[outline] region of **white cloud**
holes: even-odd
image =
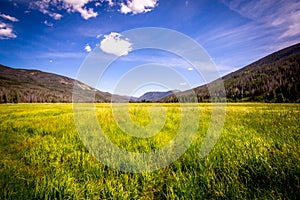
[[[0,14],[0,18],[1,17],[8,20],[12,22],[17,22],[20,21],[16,18],[9,15],[4,14]]]
[[[130,43],[128,38],[123,38],[123,36],[122,35],[118,33],[113,32],[108,35],[104,35],[104,39],[101,41],[100,45],[100,49],[104,52],[111,54],[113,54],[118,56],[127,55],[131,50],[132,52],[132,43]]]
[[[1,21],[0,22],[0,40],[5,39],[12,39],[17,37],[13,30],[13,29],[12,25],[5,23]],[[0,14],[0,17],[4,19],[8,20],[12,22],[17,22],[20,21],[16,18],[12,16],[4,14]]]
[[[0,21],[0,39],[12,39],[17,37],[13,30],[11,25],[4,23]]]
[[[52,17],[52,18],[56,20],[60,20],[63,16],[61,14],[55,13],[48,13],[48,15]]]
[[[168,67],[170,67],[180,69],[186,69],[192,66],[191,65],[191,64],[187,62],[187,61],[181,58],[171,56],[167,55],[137,55],[133,54],[129,57],[125,57],[121,59],[124,61],[131,62],[141,61],[147,63],[154,63]]]
[[[115,5],[113,1],[114,0],[105,0],[107,1],[109,6],[111,6],[111,7]]]
[[[100,2],[96,2],[95,5],[97,7],[101,6],[101,3]]]
[[[98,39],[104,34],[99,34],[95,37]]]
[[[36,9],[43,13],[44,14],[46,14],[53,18],[53,19],[58,20],[62,18],[62,15],[58,13],[51,11],[50,6],[54,6],[56,7],[58,3],[58,1],[54,0],[53,1],[47,0],[42,0],[38,1],[35,1],[30,3],[30,8],[32,9]]]
[[[290,22],[289,23],[289,24],[286,31],[281,35],[281,38],[293,36],[299,35],[300,33],[300,11],[298,11],[291,13],[289,16],[289,17],[288,21],[286,21],[286,19],[285,18],[285,22]],[[283,21],[282,23],[284,23]]]
[[[57,12],[65,10],[69,13],[73,13],[77,12],[80,13],[81,17],[86,20],[97,17],[99,13],[93,9],[95,8],[88,8],[89,3],[93,3],[94,7],[98,7],[103,5],[103,2],[107,2],[108,6],[111,7],[116,6],[120,6],[120,12],[124,14],[132,13],[133,14],[145,13],[150,11],[154,9],[158,4],[158,0],[125,0],[121,3],[117,3],[113,0],[40,0],[36,1],[32,1],[29,8],[38,10],[42,13],[48,15],[56,20],[60,20],[63,16]]]
[[[295,36],[300,35],[300,2],[295,0],[276,1],[272,0],[257,1],[239,0],[223,0],[223,3],[228,6],[231,10],[235,11],[240,14],[240,15],[250,19],[259,23],[263,23],[265,26],[277,28],[281,33],[280,38],[292,37]]]
[[[53,27],[53,23],[49,22],[46,20],[42,23],[44,23],[46,25],[50,27]]]
[[[95,17],[99,14],[96,12],[94,12],[93,8],[86,8],[85,5],[93,0],[63,0],[64,4],[63,8],[64,7],[68,12],[76,12],[76,11],[80,13],[83,18],[87,20],[88,19],[94,17]]]
[[[59,52],[55,51],[57,52],[47,52],[36,56],[43,58],[50,58],[54,60],[57,59],[65,58],[72,59],[82,59],[86,57],[86,53],[82,52]]]
[[[86,20],[90,18],[95,17],[99,14],[92,9],[94,8],[87,8],[85,5],[94,0],[40,0],[30,3],[30,7],[33,9],[37,9],[38,10],[44,14],[46,14],[52,17],[53,19],[58,20],[62,18],[63,17],[62,15],[58,13],[53,11],[54,9],[59,10],[63,10],[63,9],[70,13],[72,13],[77,12],[81,14],[82,18],[86,19]]]
[[[92,50],[91,46],[88,44],[87,43],[84,49],[87,51],[85,52],[91,52]]]
[[[80,12],[82,17],[87,20],[88,19],[93,17],[97,17],[98,15],[98,13],[93,11],[93,10],[92,8],[86,9],[80,8],[76,11]]]
[[[120,8],[121,13],[126,14],[130,13],[135,14],[143,13],[148,12],[155,8],[158,4],[158,0],[127,0],[126,3],[121,3],[121,10]]]
[[[114,0],[100,0],[100,3],[98,0],[95,4],[96,8],[97,7],[101,6],[101,3],[106,2],[107,2],[110,7],[113,7],[115,5]]]
[[[123,3],[121,5],[121,11],[120,9],[121,13],[126,14],[130,13],[131,12],[133,11]]]

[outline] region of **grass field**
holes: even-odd
[[[200,158],[199,151],[210,122],[211,111],[210,104],[200,104],[200,111],[201,115],[197,134],[190,147],[180,158],[171,164],[154,172],[140,173],[127,173],[108,167],[93,157],[84,146],[78,134],[74,122],[72,104],[22,104],[0,105],[0,199],[297,199],[300,195],[300,104],[268,104],[246,103],[244,104],[227,104],[225,123],[220,138],[212,151],[205,158]],[[149,138],[134,138],[122,132],[115,122],[108,104],[96,104],[96,112],[99,123],[110,140],[121,148],[135,152],[149,152],[161,148],[174,138],[180,122],[180,111],[176,104],[164,104],[166,112],[166,121],[158,134]],[[152,104],[132,104],[130,108],[130,115],[134,122],[141,126],[145,126],[151,122],[148,112]]]

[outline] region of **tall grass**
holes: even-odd
[[[145,173],[127,173],[107,167],[92,156],[84,146],[78,134],[74,122],[72,104],[32,104],[0,105],[0,199],[297,199],[300,195],[300,123],[300,104],[250,104],[228,104],[226,110],[226,121],[221,135],[213,150],[205,158],[200,158],[199,152],[208,127],[210,122],[211,108],[209,104],[200,104],[200,118],[198,132],[189,149],[177,160],[171,164],[157,171]],[[109,104],[96,104],[97,119],[110,140],[121,148],[134,152],[150,152],[161,148],[174,138],[180,119],[180,113],[177,104],[165,104],[166,121],[162,129],[156,136],[149,138],[136,138],[129,136],[119,128],[111,111]],[[143,128],[151,122],[149,112],[151,104],[132,104],[130,108],[130,115],[134,122]]]

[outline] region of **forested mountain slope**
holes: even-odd
[[[1,65],[0,66],[0,103],[35,102],[47,102],[51,103],[60,102],[72,102],[72,95],[74,83],[75,83],[80,92],[83,96],[90,92],[95,92],[95,102],[106,102],[110,101],[111,94],[99,91],[83,83],[78,82],[73,79],[66,77],[50,73],[48,73],[37,70],[15,69]]]
[[[300,102],[300,43],[271,54],[247,66],[229,74],[223,77],[222,78],[226,92],[227,101],[232,101],[236,102],[241,101],[277,102]],[[193,89],[197,95],[199,101],[209,101],[210,95],[206,84]],[[189,99],[183,92],[177,94],[177,98],[175,95],[170,95],[161,99],[162,102],[171,102],[178,101],[178,97]],[[219,99],[220,101],[224,101],[224,99]],[[214,84],[214,82],[208,84]]]

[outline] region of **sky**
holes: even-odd
[[[211,80],[197,70],[194,63],[182,58],[181,52],[189,51],[193,52],[188,45],[184,46],[176,38],[167,38],[168,32],[174,31],[187,37],[188,42],[193,41],[199,44],[199,48],[210,58],[215,67],[214,74],[221,76],[234,71],[273,52],[300,42],[300,1],[296,0],[40,0],[36,1],[24,0],[0,0],[0,64],[15,68],[36,69],[75,78],[80,77],[86,68],[91,64],[95,68],[108,59],[114,59],[112,63],[105,67],[105,74],[97,74],[97,80],[90,84],[103,91],[125,95],[139,96],[145,92],[153,90],[164,91],[171,89],[183,90],[201,85]],[[138,38],[143,38],[154,44],[176,45],[180,51],[172,52],[162,49],[136,48]],[[129,37],[131,30],[140,29],[145,27],[157,27],[159,34],[150,31],[136,32]],[[156,84],[164,79],[170,80],[170,83]],[[89,82],[89,78],[87,74],[82,81]],[[130,92],[124,90],[129,87],[133,87]],[[135,84],[129,85],[132,80],[136,80]],[[94,72],[88,71],[92,77]]]

